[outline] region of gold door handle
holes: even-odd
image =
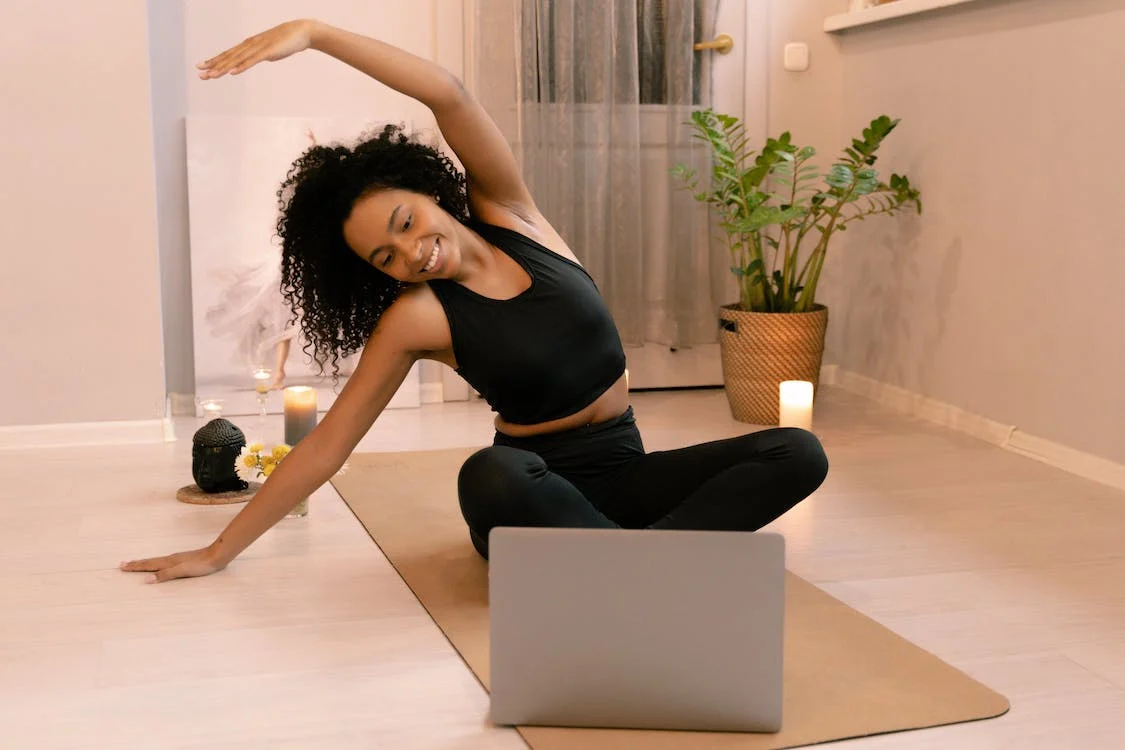
[[[720,34],[713,40],[709,42],[702,42],[694,44],[693,49],[696,51],[711,50],[715,50],[722,54],[727,54],[733,49],[734,41],[728,34]]]

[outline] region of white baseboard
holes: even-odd
[[[1039,461],[1079,476],[1120,489],[1125,489],[1125,465],[1068,447],[1027,433],[1012,425],[1007,425],[949,404],[831,365],[831,381],[826,383],[873,400],[888,407],[973,436],[1007,450]]]
[[[443,385],[441,382],[425,382],[420,384],[420,401],[422,404],[435,403],[440,403],[444,400]]]
[[[1093,455],[1016,430],[1004,447],[1011,451],[1037,460],[1068,472],[1120,489],[1125,489],[1125,466],[1101,457]]]
[[[889,407],[974,436],[1000,446],[1007,445],[1015,428],[966,411],[958,407],[853,372],[840,370],[836,378],[836,384],[843,389],[871,399]]]
[[[165,419],[34,425],[0,426],[0,450],[11,450],[104,445],[143,444],[169,442],[176,439],[172,419]]]

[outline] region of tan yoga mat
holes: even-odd
[[[779,733],[764,734],[518,727],[519,732],[534,750],[652,750],[776,749],[995,717],[1009,710],[1007,699],[795,575],[787,577],[784,669],[783,728]],[[346,473],[333,479],[333,485],[487,690],[489,686],[489,628],[487,564],[477,556],[468,538],[456,497],[456,478],[461,463],[473,450],[449,449],[423,452],[354,454]]]

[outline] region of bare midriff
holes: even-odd
[[[629,396],[627,376],[623,374],[619,380],[597,398],[594,402],[577,413],[551,421],[530,425],[508,423],[498,416],[495,420],[496,429],[501,433],[514,437],[524,437],[564,431],[610,420],[624,413],[629,405]]]

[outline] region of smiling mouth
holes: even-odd
[[[440,255],[440,239],[435,239],[432,251],[429,258],[422,268],[422,273],[427,273],[433,270],[436,265]]]

